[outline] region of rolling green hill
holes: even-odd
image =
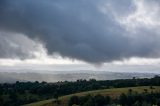
[[[104,96],[108,96],[106,95],[113,97],[111,98],[115,98],[117,97],[121,94],[123,93],[127,93],[129,89],[132,89],[133,92],[137,92],[140,93],[144,92],[144,89],[147,89],[148,92],[152,92],[151,91],[155,92],[159,92],[160,90],[160,86],[153,86],[154,89],[150,89],[150,87],[148,86],[142,86],[140,87],[135,87],[119,88],[107,89],[101,90],[97,90],[85,92],[77,93],[73,94],[60,97],[59,98],[60,102],[61,100],[61,104],[59,105],[58,106],[63,106],[67,106],[69,98],[74,95],[79,96],[84,96],[88,94],[93,95],[100,94]],[[49,99],[51,100],[46,100],[30,104],[24,105],[22,106],[57,106],[55,103],[54,104],[54,99]]]

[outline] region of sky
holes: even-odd
[[[146,72],[151,72],[155,71],[160,73],[160,41],[160,4],[160,0],[0,0],[0,70],[17,70],[15,71],[26,69],[33,71],[38,70],[49,70],[53,71],[62,70],[101,70],[105,71]]]

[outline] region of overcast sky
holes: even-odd
[[[80,70],[84,69],[89,70],[128,71],[130,72],[137,71],[153,71],[159,72],[160,58],[160,0],[0,0],[0,70],[20,70],[24,69],[41,70]]]

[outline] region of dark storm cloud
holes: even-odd
[[[22,33],[32,39],[38,38],[45,44],[46,48],[50,54],[57,53],[64,57],[70,57],[68,58],[83,60],[89,62],[95,63],[99,63],[108,61],[119,60],[124,58],[128,58],[133,56],[148,57],[159,56],[159,51],[156,50],[159,49],[159,44],[156,39],[160,37],[155,38],[151,36],[152,41],[143,37],[149,37],[144,34],[153,34],[152,31],[144,31],[147,30],[143,28],[144,32],[138,32],[141,36],[132,34],[127,31],[115,18],[115,11],[117,16],[121,16],[122,15],[127,16],[128,13],[135,11],[135,7],[132,0],[124,0],[120,1],[116,0],[115,1],[111,0],[0,0],[0,30],[12,32],[17,33]],[[133,38],[129,35],[136,36]]]

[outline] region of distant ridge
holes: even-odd
[[[139,78],[149,78],[153,77],[159,74],[151,73],[131,73],[115,72],[97,71],[77,71],[79,72],[73,71],[66,71],[68,72],[62,71],[56,71],[58,72],[46,73],[41,73],[25,72],[21,73],[11,72],[0,72],[0,83],[5,83],[5,82],[9,83],[13,83],[17,81],[34,81],[32,82],[37,81],[55,82],[62,81],[75,81],[79,79],[84,79],[88,80],[88,79],[105,80],[123,79],[130,79],[134,77]]]

